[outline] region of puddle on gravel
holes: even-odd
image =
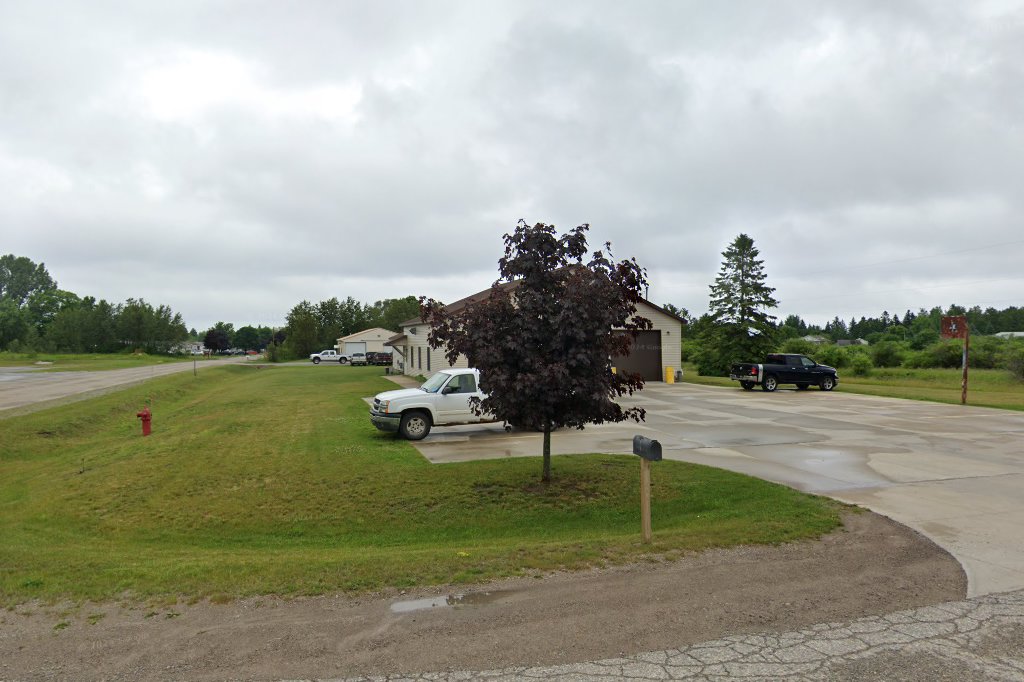
[[[419,599],[395,602],[391,604],[390,609],[393,613],[406,613],[435,608],[446,608],[464,606],[479,606],[494,603],[508,591],[496,591],[494,592],[483,592],[463,594],[456,594]]]

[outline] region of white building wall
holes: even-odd
[[[355,333],[338,339],[336,347],[340,352],[344,352],[345,343],[366,343],[365,350],[359,352],[389,352],[389,348],[384,347],[384,341],[395,335],[395,332],[381,328],[372,328]]]
[[[404,327],[402,331],[408,338],[407,354],[403,374],[414,376],[418,375],[429,376],[442,369],[455,368],[465,368],[469,366],[467,357],[460,355],[454,365],[448,363],[443,349],[431,350],[427,342],[430,326],[423,324]],[[677,370],[681,367],[681,356],[682,324],[676,319],[641,303],[638,307],[638,314],[652,321],[652,329],[657,330],[661,333],[661,350],[662,380],[667,367]]]
[[[682,325],[678,320],[668,315],[652,309],[644,307],[642,315],[651,320],[654,329],[661,332],[662,378],[664,378],[665,370],[670,367],[675,371],[681,368],[681,357]]]
[[[403,374],[414,376],[420,375],[429,376],[440,370],[451,368],[468,368],[468,359],[464,356],[460,356],[454,365],[448,363],[443,349],[430,349],[427,340],[431,329],[425,323],[402,328],[408,338],[407,349],[408,356],[403,370]]]

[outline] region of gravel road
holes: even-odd
[[[251,598],[228,604],[158,605],[116,603],[55,606],[23,605],[0,614],[0,680],[136,680],[313,679],[450,670],[487,670],[599,660],[686,646],[725,636],[798,630],[819,623],[845,621],[964,598],[967,584],[961,567],[951,556],[917,533],[885,518],[867,512],[846,514],[844,528],[820,540],[769,547],[746,547],[706,552],[669,563],[656,563],[417,592],[291,599]]]

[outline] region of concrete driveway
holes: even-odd
[[[661,441],[665,458],[725,468],[863,506],[912,527],[942,546],[959,560],[967,573],[969,597],[1024,588],[1024,413],[872,397],[836,392],[781,390],[772,394],[727,388],[654,383],[623,403],[647,408],[647,422],[592,426],[582,431],[563,429],[552,435],[553,453],[630,453],[633,434],[642,434]],[[433,463],[538,455],[542,447],[539,433],[507,433],[498,425],[439,428],[416,446]]]

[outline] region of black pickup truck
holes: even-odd
[[[780,384],[795,384],[798,389],[803,390],[814,384],[824,391],[831,391],[838,383],[837,370],[829,366],[819,364],[806,356],[795,354],[769,354],[763,364],[740,363],[732,365],[730,369],[730,379],[738,381],[744,390],[752,390],[755,385],[760,385],[763,391],[775,391]]]

